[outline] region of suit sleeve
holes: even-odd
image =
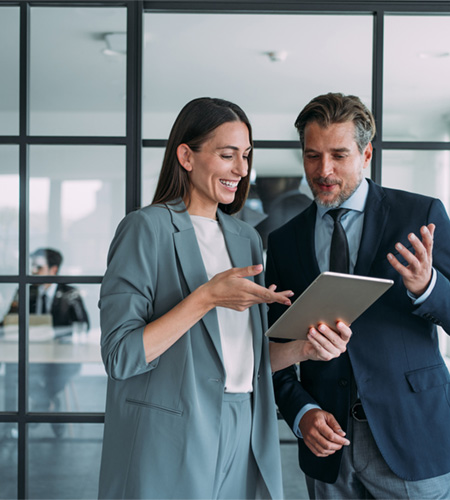
[[[148,220],[142,213],[132,212],[119,225],[111,245],[108,257],[108,267],[102,283],[100,294],[101,350],[106,372],[112,378],[122,380],[147,372],[157,366],[159,358],[147,365],[143,343],[143,330],[150,321],[153,314],[153,297],[157,275],[157,237]]]
[[[293,365],[273,374],[273,381],[276,403],[283,417],[289,426],[294,430],[294,423],[298,413],[307,404],[317,405],[316,402],[302,386],[298,376],[297,366]],[[266,285],[275,284],[281,289],[286,289],[283,286],[283,276],[280,275],[277,269],[277,259],[283,258],[282,251],[283,245],[275,240],[272,235],[269,236],[266,269]],[[269,326],[271,326],[286,309],[285,306],[273,303],[269,307]]]
[[[434,223],[436,227],[434,236],[433,257],[433,266],[437,273],[437,277],[436,284],[429,297],[414,310],[415,314],[443,328],[450,335],[450,226],[450,221],[442,202],[439,200],[433,200],[430,207],[428,219],[428,223]]]

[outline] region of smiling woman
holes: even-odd
[[[188,103],[180,112],[170,134],[154,200],[151,205],[130,214],[120,223],[110,249],[108,265],[100,293],[102,357],[109,377],[99,498],[282,498],[280,451],[271,372],[304,359],[329,359],[343,352],[351,332],[346,326],[339,328],[341,336],[326,327],[323,338],[314,328],[309,340],[271,346],[263,334],[267,327],[265,303],[277,302],[290,306],[291,291],[275,292],[275,286],[264,287],[261,240],[256,231],[246,223],[229,215],[238,212],[244,204],[248,190],[252,151],[251,127],[246,115],[237,105],[221,99],[199,98]]]
[[[180,164],[188,173],[190,188],[190,192],[188,204],[188,212],[192,215],[199,215],[215,219],[218,205],[222,204],[227,205],[233,202],[241,179],[246,178],[249,172],[249,154],[251,149],[248,126],[241,122],[228,122],[219,126],[203,144],[200,148],[192,149],[186,144],[180,144],[177,149],[177,154]]]

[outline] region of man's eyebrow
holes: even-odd
[[[332,148],[331,151],[334,152],[348,152],[352,151],[350,149],[345,147],[340,147],[342,148]],[[312,148],[305,148],[304,152],[306,153],[313,152],[320,152]]]
[[[352,151],[350,149],[345,147],[340,147],[342,148],[333,148],[332,151],[335,152],[348,152]]]

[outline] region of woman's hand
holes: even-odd
[[[209,282],[204,285],[204,289],[208,294],[209,300],[211,300],[213,307],[224,307],[239,311],[243,311],[253,305],[263,303],[271,303],[276,302],[288,306],[292,304],[289,298],[294,295],[292,291],[275,292],[275,286],[271,286],[266,288],[246,278],[251,276],[255,276],[262,272],[264,266],[260,265],[256,265],[240,268],[233,268],[214,276]]]
[[[352,334],[351,328],[340,321],[336,323],[336,331],[324,324],[320,324],[317,328],[311,327],[308,333],[308,340],[297,340],[284,343],[270,342],[270,356],[272,372],[274,372],[296,363],[307,360],[324,361],[328,361],[339,356],[346,351],[347,346]]]

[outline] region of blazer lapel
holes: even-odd
[[[191,293],[200,286],[208,281],[208,279],[194,229],[189,215],[185,208],[184,202],[181,202],[176,205],[167,205],[171,213],[174,226],[179,230],[173,234],[174,244],[182,272],[189,290]],[[210,337],[216,351],[223,365],[223,358],[220,339],[220,334],[216,310],[212,309],[201,319]]]
[[[317,211],[317,207],[315,203],[312,203],[309,208],[308,208],[299,215],[297,219],[298,228],[294,231],[296,240],[296,250],[298,258],[296,259],[299,265],[298,271],[301,278],[300,282],[310,283],[320,274],[320,270],[318,264],[315,252],[315,224]],[[296,272],[294,268],[293,272]]]
[[[357,262],[356,263],[354,273],[358,275],[369,275],[369,271],[380,245],[388,219],[390,208],[385,201],[385,195],[382,188],[369,180],[369,192],[365,208],[363,233],[361,239]]]
[[[231,261],[234,267],[245,267],[251,265],[255,265],[263,262],[253,262],[252,257],[251,240],[240,235],[240,226],[231,218],[225,216],[218,210],[219,221],[223,230],[225,240]],[[258,373],[261,356],[263,339],[261,333],[263,330],[260,308],[257,304],[249,308],[249,312],[252,324],[253,338],[254,362],[254,374]],[[249,277],[250,280],[259,282],[258,278]]]

